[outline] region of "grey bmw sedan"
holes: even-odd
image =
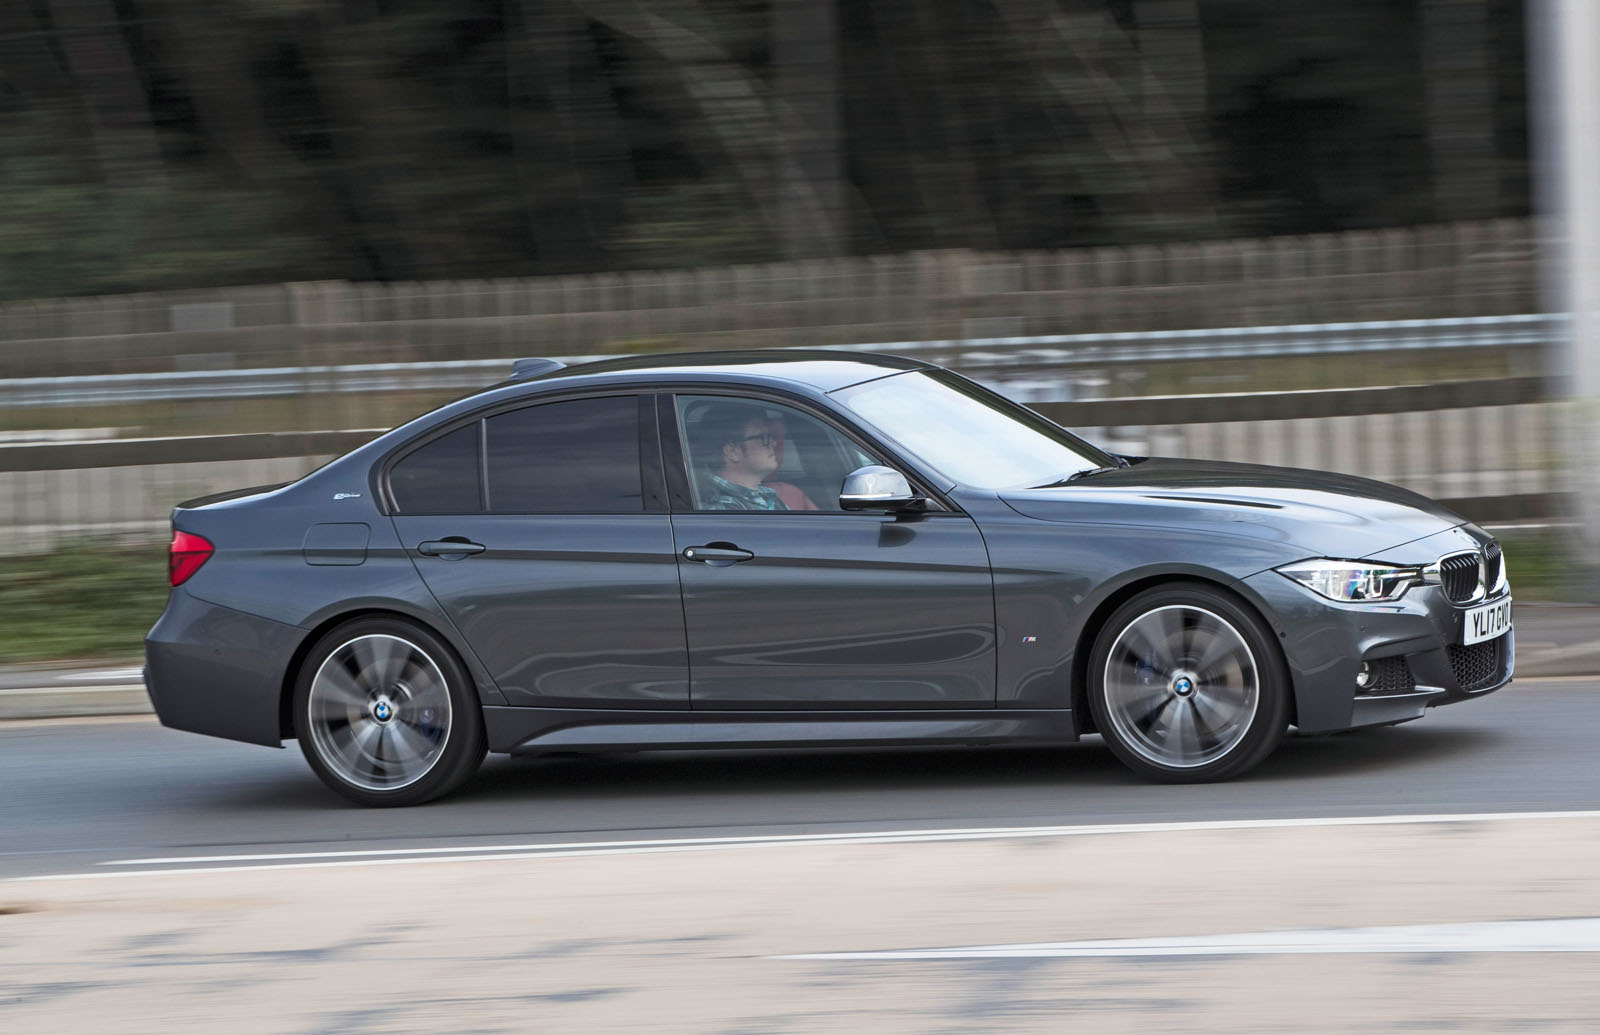
[[[1153,780],[1210,781],[1241,775],[1268,755],[1290,726],[1316,733],[1403,722],[1506,685],[1513,672],[1512,605],[1504,557],[1485,531],[1418,494],[1364,478],[1253,465],[1113,455],[956,373],[910,360],[853,353],[780,351],[631,358],[572,367],[538,359],[517,363],[512,378],[405,424],[293,483],[190,500],[173,510],[169,603],[146,640],[148,692],[164,725],[273,747],[295,738],[312,770],[335,791],[366,806],[416,804],[460,787],[487,754],[763,746],[1065,744],[1095,732],[1127,767]]]

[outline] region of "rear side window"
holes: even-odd
[[[631,395],[555,402],[507,412],[486,418],[488,509],[496,513],[636,513],[644,511],[641,474],[638,399]]]
[[[398,511],[404,514],[468,514],[481,512],[480,465],[478,451],[479,424],[474,422],[421,446],[404,457],[390,470],[390,489]]]

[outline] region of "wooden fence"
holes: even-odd
[[[0,308],[0,378],[677,349],[839,344],[1524,313],[1538,310],[1534,223],[1510,220],[1253,240],[995,254],[955,251],[706,269],[664,270],[537,278],[416,283],[296,283],[184,292],[15,303]]]

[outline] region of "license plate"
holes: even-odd
[[[1512,599],[1508,597],[1500,601],[1480,606],[1466,612],[1464,618],[1463,645],[1470,645],[1498,637],[1511,629]]]

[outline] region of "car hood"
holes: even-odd
[[[1153,458],[1124,469],[1095,475],[1065,485],[1045,488],[1003,490],[1000,497],[1020,514],[1047,521],[1170,526],[1190,532],[1203,530],[1280,542],[1305,554],[1362,559],[1465,523],[1465,519],[1420,494],[1381,482],[1333,473],[1214,461]]]

